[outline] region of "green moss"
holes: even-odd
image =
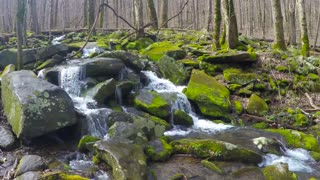
[[[208,158],[208,160],[213,160],[234,161],[238,161],[248,163],[258,163],[262,161],[262,157],[254,152],[237,146],[232,144],[220,141],[209,139],[179,139],[181,140],[172,141],[171,144],[174,148],[175,153],[191,154],[199,158]]]
[[[77,175],[73,175],[60,172],[55,172],[53,173],[45,174],[40,178],[43,180],[88,180],[90,179]]]
[[[175,125],[180,125],[191,126],[193,125],[193,121],[192,116],[191,118],[188,114],[181,110],[175,110],[173,114],[173,120]]]
[[[201,163],[203,166],[207,168],[220,174],[222,174],[223,173],[221,169],[212,162],[211,162],[207,160],[202,160]]]
[[[313,73],[309,73],[308,76],[309,79],[315,81],[319,80],[320,79],[318,75]]]
[[[233,104],[234,104],[235,112],[239,115],[243,113],[243,107],[241,102],[239,101],[234,101]]]
[[[247,107],[247,109],[246,109],[248,113],[261,116],[265,114],[265,113],[269,111],[269,107],[268,106],[263,99],[262,99],[258,96],[254,94],[252,94],[249,100]]]
[[[187,89],[185,93],[188,98],[197,104],[202,114],[216,118],[228,118],[228,114],[230,113],[231,102],[230,101],[230,93],[228,89],[213,78],[201,71],[193,70]]]
[[[101,162],[99,158],[97,156],[93,156],[92,158],[92,162],[96,165],[97,165]]]
[[[233,92],[234,92],[238,90],[242,87],[242,85],[236,84],[230,84],[229,86],[229,90]]]
[[[245,85],[257,80],[258,78],[258,76],[256,74],[252,73],[245,73],[241,71],[243,70],[231,68],[223,71],[223,73],[225,80],[229,83],[236,84]]]
[[[92,136],[87,135],[83,136],[79,142],[77,147],[80,152],[83,152],[88,150],[87,146],[90,142],[91,144],[99,140],[101,139],[99,138],[94,137]]]
[[[288,170],[288,166],[289,165],[285,164],[280,163],[282,164],[277,164],[265,167],[263,170],[263,173],[266,179],[267,180],[297,180],[297,176],[296,174],[291,172]]]
[[[212,64],[202,61],[200,61],[199,69],[200,67],[200,69],[205,71],[208,74],[212,76],[214,76],[223,71],[222,66],[219,64]]]
[[[181,49],[177,46],[168,41],[162,41],[164,42],[160,42],[154,43],[148,47],[143,51],[142,52],[143,55],[147,55],[152,61],[158,61],[162,56],[166,54],[169,56],[174,58],[175,59],[181,59],[185,57],[186,56],[186,52]]]
[[[0,76],[0,80],[1,80],[3,76],[11,72],[15,71],[15,65],[11,64],[9,66],[8,64],[2,72],[1,72]]]
[[[150,94],[148,94],[149,95],[153,97],[149,97],[148,100],[143,98],[145,97],[143,96],[147,95],[147,94],[137,96],[134,100],[135,106],[151,114],[161,118],[165,118],[169,116],[169,106],[166,100],[162,97],[156,92],[152,91],[150,91],[146,92]],[[150,101],[149,102],[149,98],[152,100]]]
[[[167,142],[165,139],[166,138],[160,138],[161,147],[163,147],[159,150],[158,150],[151,144],[147,145],[147,146],[145,150],[146,155],[153,161],[164,161],[168,160],[173,152],[173,147],[169,144]]]
[[[240,178],[245,175],[248,174],[260,174],[261,172],[261,170],[257,167],[246,167],[242,168],[232,173],[232,177],[235,178]]]
[[[306,149],[310,151],[320,152],[320,149],[318,144],[318,140],[311,134],[306,134],[295,130],[281,129],[268,129],[267,131],[275,133],[280,134],[282,135],[289,146],[295,148],[302,148]]]
[[[162,125],[166,127],[166,130],[168,130],[172,128],[171,124],[162,119],[159,118],[151,115],[147,117],[150,119],[148,120],[150,120],[157,124]]]
[[[279,65],[280,66],[276,66],[276,70],[280,72],[288,72],[289,70],[287,67]]]
[[[294,122],[293,126],[298,127],[303,126],[307,126],[309,123],[309,119],[303,114],[295,114],[293,120],[294,118]]]
[[[254,90],[263,91],[267,89],[265,88],[267,88],[265,84],[259,83],[256,84],[255,83],[253,88]]]
[[[310,52],[309,43],[309,39],[307,35],[305,36],[304,37],[303,35],[302,40],[301,55],[307,57],[309,56],[309,50]]]
[[[251,126],[255,128],[258,129],[264,129],[268,128],[268,124],[265,122],[259,122],[261,123],[256,123]]]
[[[253,52],[249,52],[250,58],[253,60],[257,60],[257,56],[258,58],[257,53]]]
[[[177,62],[182,64],[187,67],[199,68],[199,62],[195,60],[188,59],[184,59],[182,60],[178,60]]]
[[[314,160],[319,161],[320,161],[320,153],[318,152],[311,151],[310,153]]]
[[[185,179],[185,175],[178,173],[169,178],[169,180],[181,180]]]
[[[72,48],[76,48],[80,49],[85,43],[86,42],[73,42],[75,43],[71,43],[67,45],[70,46]]]

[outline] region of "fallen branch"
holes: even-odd
[[[242,117],[245,118],[249,118],[255,120],[253,121],[262,122],[273,123],[273,121],[266,119],[266,118],[253,115],[247,114],[243,114]]]
[[[10,167],[12,168],[8,170],[5,174],[3,178],[5,180],[9,180],[13,179],[16,167],[17,167],[18,163],[18,159],[16,158],[12,167]]]
[[[316,110],[320,110],[320,108],[314,104],[312,99],[309,95],[308,93],[304,93],[304,94],[308,99],[310,106],[312,106],[316,112]]]

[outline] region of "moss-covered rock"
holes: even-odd
[[[246,73],[241,71],[243,70],[232,68],[231,68],[223,71],[224,77],[227,82],[232,84],[236,84],[245,85],[255,81],[258,79],[258,75],[253,73]]]
[[[175,125],[176,125],[192,126],[193,125],[193,121],[192,117],[191,117],[185,112],[181,110],[175,110],[173,114],[173,121]]]
[[[243,52],[228,52],[226,53],[214,56],[211,56],[205,55],[201,57],[200,56],[200,60],[210,63],[223,63],[221,64],[228,63],[255,63],[257,59],[257,54],[252,52],[253,53]]]
[[[293,115],[294,124],[292,125],[296,127],[307,126],[310,122],[307,116],[301,113],[300,113]]]
[[[8,64],[2,72],[1,71],[0,78],[0,82],[2,80],[3,76],[4,76],[9,73],[15,71],[15,65],[11,64],[9,66]]]
[[[207,160],[202,160],[201,163],[203,166],[207,168],[220,174],[224,173],[223,172],[219,167],[212,162],[211,162]]]
[[[186,67],[199,68],[199,62],[196,60],[186,59],[182,59],[184,60],[178,60],[177,62],[182,64]]]
[[[127,144],[119,142],[99,141],[94,145],[95,149],[95,155],[100,159],[112,167],[113,179],[121,180],[132,179],[146,179],[147,174],[147,170],[146,157],[143,150],[142,146],[134,144]]]
[[[155,42],[149,38],[141,38],[139,39],[138,39],[133,42],[131,42],[126,45],[126,49],[129,50],[141,50],[146,48]]]
[[[281,153],[281,144],[277,141],[276,140],[264,137],[260,137],[252,139],[253,143],[261,152],[266,153],[270,153],[278,155],[282,154]]]
[[[150,142],[149,143],[145,149],[145,152],[148,157],[153,161],[165,161],[170,158],[170,157],[173,152],[173,147],[169,144],[168,143],[165,139],[166,138],[159,138],[161,139],[154,140]]]
[[[294,130],[284,129],[268,129],[267,131],[275,133],[282,135],[284,139],[290,147],[297,148],[302,148],[306,149],[310,151],[320,152],[320,148],[318,142],[318,140],[311,134],[305,134],[305,133]]]
[[[254,115],[258,115],[261,116],[269,111],[269,108],[265,101],[258,96],[254,94],[252,94],[249,100],[246,110],[247,112]]]
[[[180,85],[185,83],[185,82],[188,77],[188,73],[182,64],[177,63],[173,58],[167,56],[163,56],[157,63],[158,66],[161,73],[164,78],[168,79],[175,84],[176,84]]]
[[[163,55],[167,55],[175,59],[182,59],[186,56],[186,52],[177,46],[168,41],[162,41],[164,42],[160,42],[154,43],[148,47],[143,51],[142,50],[142,54],[146,55],[153,61],[158,61]]]
[[[239,115],[241,115],[242,114],[244,110],[243,109],[242,103],[239,101],[234,101],[233,104],[234,112],[235,112]]]
[[[169,115],[170,110],[170,106],[166,100],[166,99],[161,96],[156,92],[152,91],[141,91],[135,98],[134,100],[135,106],[151,114],[161,118],[167,118]]]
[[[230,97],[230,93],[228,89],[213,78],[209,76],[203,72],[198,70],[193,70],[187,89],[185,92],[186,96],[191,100],[196,103],[200,110],[202,114],[208,116],[217,118],[221,117],[224,118],[228,118],[228,114],[230,113],[231,106]]]
[[[46,173],[42,175],[41,179],[46,180],[59,180],[57,179],[62,180],[89,180],[89,178],[86,178],[79,175],[73,174],[69,174],[61,172],[49,172],[51,173]]]
[[[40,171],[44,169],[45,165],[43,160],[40,156],[36,155],[26,155],[22,157],[21,160],[20,160],[14,175],[16,177],[21,175],[27,172],[32,171]]]
[[[263,173],[265,177],[266,180],[297,180],[297,176],[296,174],[289,171],[288,166],[288,165],[283,163],[279,163],[277,164],[268,166],[263,169]]]
[[[2,99],[5,114],[14,132],[18,138],[22,138],[31,139],[35,137],[43,135],[76,123],[76,115],[72,100],[69,96],[63,89],[37,77],[32,71],[16,71],[11,73],[10,73],[2,78],[2,97],[7,97]]]
[[[212,160],[233,161],[238,161],[246,163],[252,163],[256,164],[262,162],[262,157],[256,153],[250,150],[239,147],[233,144],[228,143],[211,139],[179,139],[181,140],[172,141],[171,144],[173,146],[175,153],[191,154],[197,157],[202,158],[208,158],[208,160]]]
[[[104,82],[98,84],[90,90],[89,90],[87,94],[93,97],[93,98],[97,103],[102,104],[109,98],[114,95],[116,87],[116,83],[114,79],[113,78],[108,80],[107,80]]]
[[[84,152],[90,149],[92,150],[93,149],[87,146],[93,146],[93,144],[97,141],[101,139],[99,138],[88,135],[86,135],[82,137],[79,142],[77,146],[78,150],[78,151],[83,152]]]

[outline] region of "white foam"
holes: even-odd
[[[83,50],[82,54],[82,58],[88,58],[91,54],[95,53],[99,53],[98,54],[104,51],[102,50],[104,49],[97,47],[87,47],[89,48],[85,47]]]
[[[63,35],[58,37],[57,37],[52,40],[52,44],[54,45],[61,44],[60,40],[61,41],[65,39],[65,35]]]

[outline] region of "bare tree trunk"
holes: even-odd
[[[100,10],[99,19],[99,26],[97,27],[102,28],[103,28],[104,19],[105,9],[103,6],[101,12]],[[105,0],[100,0],[100,4],[106,3],[105,2]]]
[[[292,3],[290,3],[289,10],[289,18],[288,16],[289,22],[289,40],[290,44],[295,45],[296,45],[296,19],[295,15],[296,1],[292,1]]]
[[[142,28],[144,24],[143,19],[143,5],[142,0],[135,0],[134,2],[135,12],[135,16],[137,24],[136,27],[137,27],[136,30],[137,28],[137,33],[136,37],[137,39],[143,37],[144,35],[144,29]]]
[[[318,16],[317,25],[316,34],[314,42],[314,49],[316,49],[318,38],[319,34],[320,22],[320,13]]]
[[[161,15],[160,22],[160,26],[163,26],[164,28],[168,28],[168,22],[167,24],[168,16],[168,0],[162,0],[161,3]]]
[[[223,6],[225,20],[226,32],[226,42],[225,47],[230,49],[234,49],[239,45],[238,34],[237,24],[236,15],[234,9],[233,0],[223,0],[224,3]]]
[[[272,0],[273,17],[274,23],[274,28],[275,38],[273,47],[276,49],[285,50],[286,50],[286,46],[284,36],[283,22],[283,18],[281,10],[281,5],[280,0]]]
[[[31,24],[31,30],[37,34],[38,34],[40,30],[39,29],[38,19],[37,12],[37,4],[36,2],[38,1],[34,0],[30,0],[29,3],[30,10]]]
[[[88,1],[90,0],[84,0],[84,2],[83,9],[84,7],[83,16],[83,27],[86,27],[88,22]]]
[[[23,63],[22,48],[23,44],[23,40],[25,35],[23,31],[24,31],[24,24],[26,4],[26,0],[17,0],[18,6],[17,5],[16,23],[17,42],[17,69],[20,70],[22,69]]]
[[[208,0],[208,12],[207,27],[207,31],[210,32],[212,31],[212,26],[213,12],[213,0]]]
[[[221,22],[222,17],[221,16],[221,0],[215,0],[214,3],[214,23],[213,40],[213,50],[215,50],[220,49],[220,45],[219,40],[220,36]]]
[[[87,11],[88,15],[88,30],[89,32],[92,27],[94,23],[95,17],[95,1],[93,0],[88,0],[88,13]],[[93,30],[93,33],[95,33],[95,30]]]
[[[305,1],[303,0],[298,0],[298,4],[299,18],[300,22],[301,40],[301,54],[304,56],[308,57],[309,55],[309,44],[308,31],[306,18],[305,9]]]
[[[158,21],[156,9],[154,4],[154,0],[147,0],[147,3],[149,15],[147,16],[149,16],[149,20],[150,22],[154,22],[151,27],[153,28],[151,29],[158,29]]]
[[[263,9],[263,21],[262,26],[263,38],[265,41],[266,37],[266,4],[265,0],[263,0],[264,4]]]

